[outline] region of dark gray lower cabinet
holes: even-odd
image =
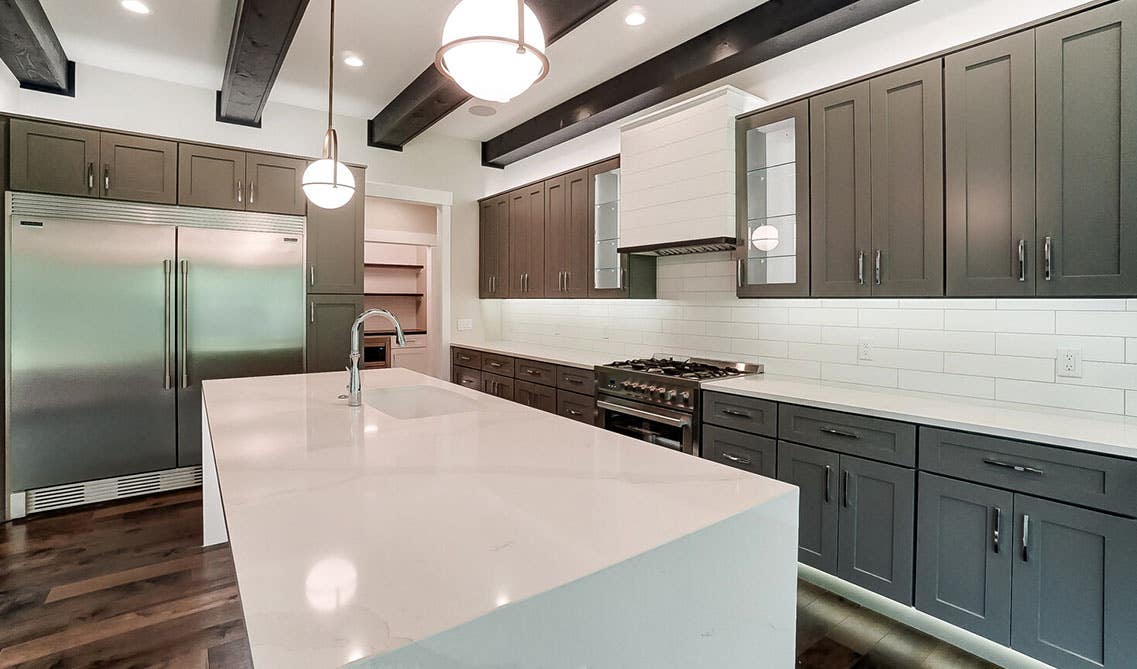
[[[1137,554],[1137,521],[1016,493],[1015,498],[1015,550],[1013,571],[1011,647],[1062,669],[1132,667],[1137,654],[1137,573],[1134,569],[1134,558]]]
[[[829,573],[836,574],[838,563],[838,529],[837,480],[840,467],[840,456],[828,451],[779,441],[777,445],[777,479],[799,486],[799,561],[803,563]]]
[[[1005,645],[1010,643],[1011,609],[1011,572],[1015,541],[1012,528],[1014,493],[925,473],[919,474],[918,520],[915,596],[916,608],[940,619]]]
[[[505,399],[514,400],[515,386],[514,379],[487,372],[482,372],[482,388],[483,392]]]
[[[841,501],[839,511],[839,539],[837,576],[905,604],[911,604],[913,596],[913,549],[915,537],[915,475],[914,470],[843,455],[840,459],[841,471]]]
[[[307,369],[308,373],[319,372],[342,371],[348,363],[348,358],[350,347],[350,327],[356,318],[363,310],[363,295],[308,295],[307,355]]]
[[[710,425],[704,425],[701,446],[703,458],[771,478],[776,477],[776,441],[773,439]]]
[[[557,392],[555,388],[527,381],[516,380],[514,386],[514,401],[536,409],[556,414],[557,408]]]

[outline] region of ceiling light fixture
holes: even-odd
[[[122,0],[120,4],[125,9],[130,12],[142,15],[147,15],[151,13],[150,8],[145,4],[139,0]]]
[[[350,54],[345,57],[343,62],[347,65],[354,68],[359,68],[364,65],[364,61],[358,56]]]
[[[544,78],[549,72],[549,61],[545,54],[545,38],[539,21],[531,9],[520,0],[462,0],[447,17],[443,32],[443,43],[436,55],[436,66],[469,94],[480,99],[502,103],[507,102]]]
[[[487,105],[474,105],[469,108],[469,113],[475,116],[482,117],[488,117],[496,114],[496,109]]]
[[[314,162],[306,169],[302,177],[302,187],[309,201],[319,207],[327,209],[337,209],[352,199],[355,191],[354,179],[349,169],[339,161],[338,137],[333,126],[334,56],[335,0],[331,0],[330,21],[329,56],[328,125],[324,139],[322,159]]]
[[[646,16],[640,8],[637,7],[630,10],[625,17],[624,22],[629,26],[642,26],[646,21]]]

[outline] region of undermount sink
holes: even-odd
[[[362,396],[364,403],[387,415],[399,419],[407,419],[431,417],[473,411],[480,407],[477,401],[454,392],[430,385],[412,385],[364,390]]]

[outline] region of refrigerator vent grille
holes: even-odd
[[[170,205],[161,205],[17,192],[11,194],[13,216],[22,219],[68,219],[112,223],[135,223],[268,232],[295,235],[302,235],[305,231],[305,217],[299,216],[220,210]]]
[[[200,485],[202,481],[202,466],[195,466],[152,472],[56,486],[26,491],[26,513],[36,513],[160,492],[168,491]]]

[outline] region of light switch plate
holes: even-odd
[[[473,329],[473,323],[472,319],[457,319],[457,331],[468,331]]]
[[[1074,378],[1082,378],[1082,354],[1080,349],[1058,349],[1056,359],[1056,374],[1059,377]]]

